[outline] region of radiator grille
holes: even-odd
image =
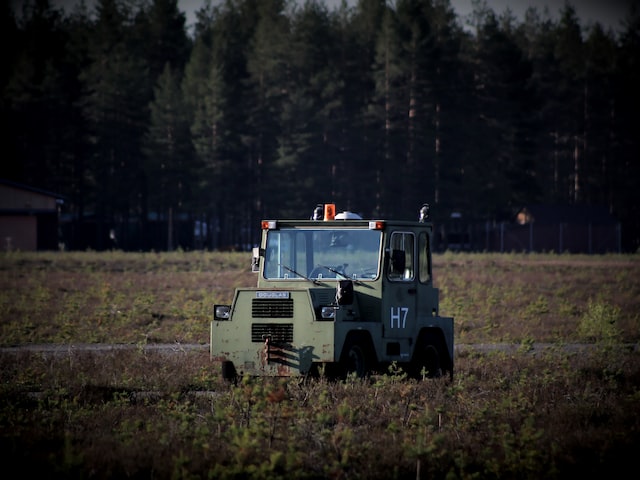
[[[251,336],[253,342],[265,342],[266,337],[270,337],[271,343],[278,344],[291,344],[293,341],[293,324],[268,324],[256,323],[252,325]]]
[[[270,299],[254,298],[252,301],[252,318],[293,318],[293,299]]]

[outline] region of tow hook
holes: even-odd
[[[270,359],[270,343],[271,337],[266,335],[264,337],[263,335],[264,341],[264,352],[263,350],[264,362],[266,364],[268,364]]]

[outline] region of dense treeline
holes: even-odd
[[[259,218],[310,215],[314,204],[329,201],[372,217],[414,218],[421,203],[431,202],[436,222],[459,210],[472,221],[499,221],[526,203],[605,205],[622,222],[624,249],[635,250],[640,246],[640,151],[635,117],[640,108],[640,12],[631,11],[618,34],[597,25],[582,26],[569,3],[552,19],[531,8],[521,23],[507,12],[499,15],[478,1],[468,29],[446,0],[359,0],[355,6],[330,9],[321,1],[227,0],[216,6],[204,1],[191,32],[175,0],[99,0],[91,12],[82,4],[69,13],[53,7],[47,0],[33,0],[16,13],[4,1],[1,16],[5,64],[1,74],[4,159],[0,176],[65,195],[67,242],[71,248],[107,248],[111,229],[121,249],[217,247],[253,243]],[[193,224],[209,226],[195,238]]]

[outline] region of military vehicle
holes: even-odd
[[[317,205],[310,220],[263,220],[260,246],[253,249],[252,269],[258,276],[256,288],[237,288],[231,305],[215,305],[210,334],[210,354],[212,359],[220,362],[223,376],[229,380],[245,375],[260,376],[354,375],[362,377],[393,365],[418,378],[453,375],[454,330],[452,318],[439,316],[439,292],[433,282],[431,246],[433,226],[429,219],[429,207],[426,203],[419,210],[415,221],[367,220],[352,212],[336,213],[335,203]]]

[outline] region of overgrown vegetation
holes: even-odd
[[[635,466],[634,456],[640,445],[640,360],[637,345],[640,328],[640,260],[633,256],[584,257],[556,255],[445,254],[436,257],[436,282],[443,292],[441,312],[457,316],[455,377],[415,383],[395,367],[365,380],[350,378],[345,381],[245,378],[236,385],[223,382],[207,351],[210,312],[213,302],[230,300],[234,286],[254,284],[247,254],[176,252],[168,254],[14,253],[0,257],[0,324],[3,348],[0,354],[0,451],[3,465],[25,475],[45,475],[49,478],[489,478],[549,478],[617,476]],[[81,349],[77,344],[97,342],[129,345]],[[46,348],[10,349],[9,344],[56,344]],[[480,343],[496,344],[490,350],[471,346]],[[172,344],[171,348],[154,349],[155,342]]]

